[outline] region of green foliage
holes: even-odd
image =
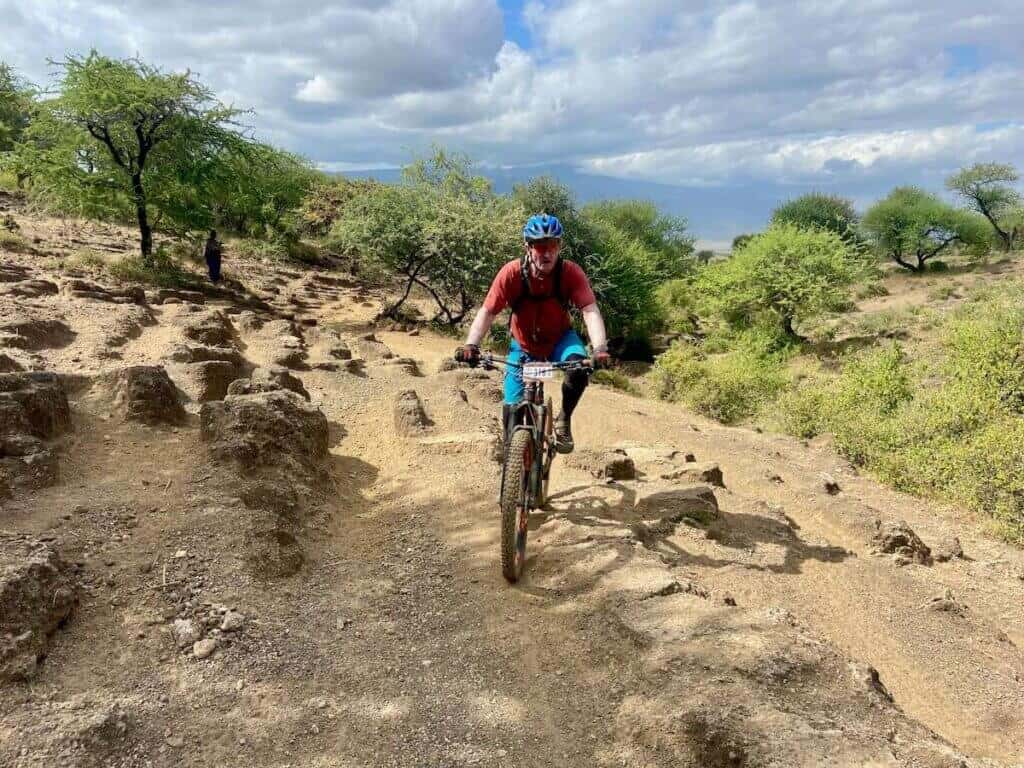
[[[438,309],[434,320],[456,325],[485,293],[493,277],[502,264],[518,255],[522,212],[507,199],[494,195],[486,178],[474,176],[467,159],[437,151],[429,158],[418,160],[405,171],[403,184],[366,187],[361,194],[350,199],[331,229],[327,244],[343,253],[356,254],[392,274],[401,275],[405,282],[405,293],[386,312],[391,315],[398,313],[415,285],[430,294]]]
[[[204,281],[200,276],[183,268],[180,263],[171,257],[166,248],[159,247],[148,260],[139,255],[127,256],[107,266],[107,272],[114,279],[123,283],[135,283],[157,287],[168,288],[198,289],[202,287]]]
[[[839,236],[829,230],[805,230],[790,224],[778,224],[754,238],[730,259],[712,264],[698,275],[694,292],[701,300],[701,316],[714,317],[735,330],[768,324],[776,325],[789,338],[800,339],[793,326],[799,320],[806,320],[824,311],[847,306],[850,301],[850,286],[865,273],[863,264],[853,255]]]
[[[374,193],[382,184],[374,180],[336,178],[322,178],[313,184],[304,196],[296,214],[297,225],[301,233],[317,237],[321,237],[327,235],[334,223],[343,216],[348,205],[355,199],[365,194]]]
[[[27,253],[32,251],[31,245],[24,237],[17,233],[0,228],[0,251],[7,251],[17,253]]]
[[[738,350],[718,355],[706,355],[691,344],[677,343],[658,358],[652,374],[656,393],[664,399],[684,402],[695,410],[725,423],[734,423],[753,416],[774,399],[786,385],[787,378],[778,359],[762,356],[746,350]]]
[[[210,168],[211,178],[206,186],[182,190],[186,193],[179,199],[182,207],[192,207],[191,228],[204,229],[215,227],[251,237],[283,238],[294,241],[298,234],[298,222],[293,219],[293,213],[300,205],[310,189],[321,177],[306,161],[290,153],[262,144],[239,143]],[[175,221],[190,221],[185,210],[172,212]],[[203,216],[196,215],[196,208],[202,212]]]
[[[1013,186],[1019,179],[1019,174],[1012,164],[979,163],[961,170],[946,179],[946,187],[961,196],[970,208],[985,217],[989,222],[1004,249],[1008,252],[1015,247],[1024,233],[1024,200],[1021,195]]]
[[[238,256],[261,261],[282,262],[288,260],[289,252],[286,243],[277,239],[266,239],[244,238],[233,244],[233,250]]]
[[[853,245],[860,241],[857,231],[858,218],[851,201],[841,197],[817,192],[813,192],[800,196],[781,205],[774,210],[770,220],[773,225],[788,224],[804,229],[815,229],[833,232],[841,238],[849,245]]]
[[[745,233],[732,238],[731,249],[734,252],[745,246],[749,241],[755,237],[755,234]]]
[[[657,288],[655,296],[663,326],[666,330],[673,333],[694,334],[698,328],[699,319],[696,312],[698,302],[694,294],[694,286],[692,280],[678,279],[663,283]]]
[[[988,239],[986,223],[979,215],[952,207],[935,196],[916,187],[898,187],[885,198],[876,203],[864,214],[863,226],[878,250],[904,268],[918,272],[923,271],[927,261],[954,244],[983,249]]]
[[[218,103],[209,90],[187,73],[169,75],[136,59],[114,60],[93,52],[84,58],[70,56],[56,66],[60,68],[59,97],[39,103],[22,145],[18,149],[17,168],[31,179],[34,191],[60,209],[91,215],[133,216],[139,225],[141,254],[148,259],[152,252],[152,218],[163,226],[185,228],[208,225],[212,206],[210,195],[222,177],[225,159],[251,144],[234,124],[238,111]]]
[[[605,369],[596,371],[592,376],[592,382],[602,385],[608,386],[633,395],[639,395],[638,390],[629,377],[619,371]]]
[[[910,362],[898,345],[872,350],[853,356],[835,379],[812,378],[780,398],[775,410],[784,429],[805,438],[828,431],[840,453],[901,490],[951,499],[992,517],[1002,535],[1024,542],[1024,454],[1021,447],[1024,436],[1024,302],[1019,292],[1007,291],[1002,295],[988,295],[985,301],[967,305],[947,320],[941,331],[941,357]]]
[[[871,281],[858,288],[855,294],[857,299],[864,299],[888,296],[891,293],[883,283],[875,281]]]
[[[693,237],[687,234],[687,223],[685,219],[662,213],[653,202],[639,200],[615,200],[589,204],[583,208],[582,215],[586,220],[607,225],[637,242],[643,247],[648,265],[659,281],[681,278],[693,272]]]
[[[20,141],[25,130],[29,125],[32,106],[32,92],[7,63],[0,62],[0,153],[9,152]]]

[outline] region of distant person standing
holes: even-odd
[[[218,240],[216,231],[211,229],[205,245],[204,256],[209,272],[210,280],[214,283],[220,282],[221,276],[222,246]]]

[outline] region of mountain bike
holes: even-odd
[[[553,425],[554,418],[551,397],[545,397],[544,384],[555,380],[559,372],[581,370],[590,375],[594,369],[589,359],[560,362],[536,362],[514,363],[503,357],[486,353],[481,356],[480,365],[484,370],[494,370],[501,366],[522,368],[524,396],[513,408],[510,427],[505,435],[503,463],[499,496],[501,515],[501,558],[503,575],[509,582],[516,582],[521,576],[525,560],[529,513],[544,506],[547,499],[551,465],[556,452]]]

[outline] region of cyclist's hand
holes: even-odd
[[[467,344],[458,348],[455,353],[455,357],[456,361],[467,364],[471,367],[477,367],[480,362],[480,349],[478,345]]]
[[[597,370],[610,368],[613,364],[613,360],[608,350],[607,345],[601,345],[594,348],[592,356],[594,367]]]

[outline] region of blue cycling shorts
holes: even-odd
[[[569,329],[557,342],[548,361],[553,362],[565,362],[575,355],[585,359],[587,355],[585,345],[575,330]],[[512,405],[517,403],[523,398],[524,386],[520,367],[508,366],[505,371],[504,388],[504,403]],[[539,361],[539,359],[530,356],[523,350],[517,341],[513,338],[507,358],[510,362],[517,363]]]

